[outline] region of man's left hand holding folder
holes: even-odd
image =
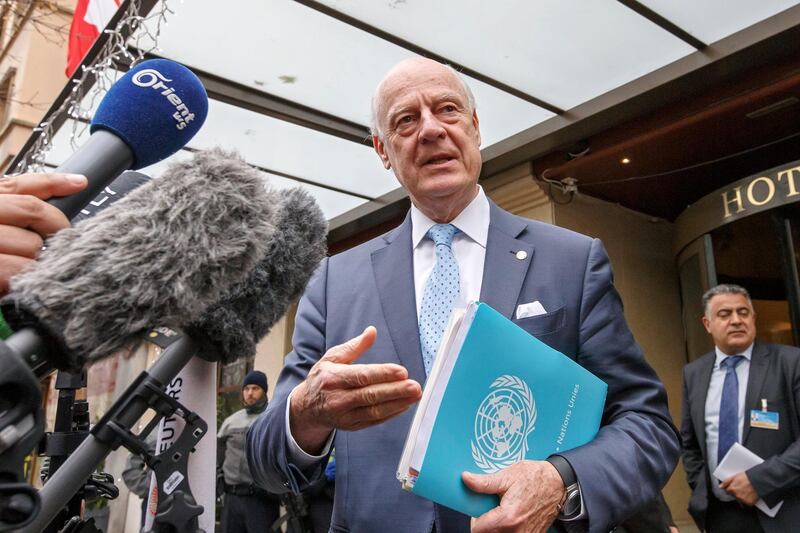
[[[521,461],[497,473],[486,475],[480,475],[467,472],[462,473],[462,479],[468,488],[479,493],[499,495],[501,499],[499,506],[477,518],[472,519],[472,533],[497,532],[545,532],[555,520],[565,496],[565,488],[559,473],[552,464],[546,461]]]

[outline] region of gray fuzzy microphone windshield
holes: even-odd
[[[47,241],[47,248],[32,268],[11,279],[11,293],[2,300],[2,312],[14,331],[32,326],[46,341],[49,362],[58,369],[77,370],[90,361],[106,357],[134,341],[145,331],[158,326],[178,328],[199,319],[211,304],[218,302],[231,287],[247,278],[266,253],[274,231],[275,201],[266,189],[263,176],[240,159],[219,149],[197,153],[193,159],[172,164],[162,177],[145,184],[102,213],[58,233]]]
[[[197,355],[207,360],[228,362],[255,354],[257,344],[284,314],[291,303],[300,296],[312,274],[326,253],[327,222],[322,212],[312,197],[301,189],[297,188],[272,193],[278,201],[274,221],[276,229],[268,243],[268,250],[246,280],[234,286],[230,292],[203,314],[200,320],[191,323],[183,330],[202,345]]]

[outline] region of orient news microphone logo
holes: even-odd
[[[172,116],[176,123],[176,127],[179,131],[183,129],[196,117],[175,92],[175,88],[167,86],[164,82],[168,83],[173,81],[154,69],[143,69],[135,74],[131,79],[136,86],[146,88],[151,88],[158,91],[175,107],[176,111]]]

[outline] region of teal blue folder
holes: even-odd
[[[499,505],[497,496],[473,493],[461,482],[461,472],[492,473],[522,459],[543,460],[552,454],[580,446],[592,440],[598,431],[605,402],[607,385],[569,358],[540,341],[485,304],[478,304],[465,318],[473,317],[444,391],[418,475],[407,487],[414,493],[471,516],[479,516]]]

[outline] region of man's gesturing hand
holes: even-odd
[[[497,473],[488,475],[480,475],[464,472],[461,477],[467,487],[476,492],[488,494],[496,494],[500,496],[500,505],[472,521],[472,533],[491,532],[537,533],[546,531],[557,517],[559,503],[564,499],[565,491],[562,479],[555,468],[548,461],[521,461]]]
[[[331,348],[311,369],[305,381],[295,388],[291,396],[290,419],[291,433],[298,445],[307,453],[318,454],[333,429],[356,430],[379,424],[403,412],[421,398],[421,386],[416,382],[409,379],[407,370],[398,364],[351,364],[373,345],[377,333],[376,329],[370,326],[360,335],[343,344]]]

